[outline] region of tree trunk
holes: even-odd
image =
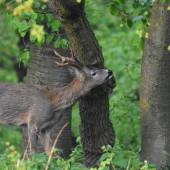
[[[154,163],[160,166],[159,168],[164,165],[167,164],[170,169],[170,113],[170,64],[170,51],[168,51],[168,47],[170,44],[170,30],[169,32],[170,24],[170,11],[167,10],[168,4],[163,4],[158,0],[153,3],[154,4],[150,20],[150,25],[148,29],[148,37],[145,41],[144,51],[143,55],[142,64],[141,76],[140,89],[140,101],[141,117],[142,139],[141,154],[141,158],[148,161],[150,163]]]
[[[84,163],[86,167],[98,167],[99,163],[98,161],[102,154],[103,153],[101,147],[105,145],[109,145],[114,146],[115,137],[115,133],[111,123],[109,119],[109,104],[108,95],[111,90],[115,87],[115,81],[113,78],[112,81],[108,83],[106,83],[91,90],[91,92],[80,100],[79,104],[81,120],[80,131],[82,146],[83,144]],[[78,59],[82,62],[88,65],[92,65],[100,68],[104,68],[104,61],[101,49],[89,24],[86,17],[84,10],[84,5],[85,1],[83,0],[79,3],[75,0],[69,0],[65,1],[61,0],[54,0],[55,7],[58,17],[64,26],[65,29],[75,56]]]
[[[70,83],[73,79],[65,68],[61,69],[53,62],[56,61],[61,62],[59,58],[54,53],[54,41],[56,40],[56,36],[53,41],[49,44],[45,43],[43,43],[41,49],[34,45],[31,45],[30,50],[34,55],[35,56],[31,57],[31,61],[28,66],[27,73],[27,83],[30,84],[38,84],[43,85],[54,88],[61,87],[65,86]],[[71,152],[71,109],[69,109],[63,116],[62,120],[53,128],[51,135],[51,140],[54,142],[56,138],[58,133],[64,125],[68,122],[70,123],[66,127],[61,134],[57,143],[56,148],[61,149],[61,151],[60,155],[66,159],[68,159]],[[27,128],[23,128],[22,131],[23,138],[22,139],[22,154],[26,148],[28,143]],[[48,13],[52,13],[55,19],[57,18],[56,14],[54,11],[53,1],[50,0],[47,4],[47,8],[46,12]],[[57,51],[60,54],[64,56],[71,56],[70,50],[68,50],[64,51],[62,48],[58,48]],[[42,144],[41,140],[39,140],[38,145],[38,153],[44,152],[44,148]],[[67,38],[66,34],[64,29],[61,29],[60,32],[62,34],[61,38]]]

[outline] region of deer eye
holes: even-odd
[[[92,76],[95,76],[97,74],[94,72],[93,71]]]

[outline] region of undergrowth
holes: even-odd
[[[12,144],[11,146],[9,142],[6,143],[8,147],[5,152],[1,155],[0,156],[0,169],[3,170],[48,170],[102,170],[109,170],[109,168],[113,170],[134,170],[138,169],[145,170],[155,170],[156,165],[154,164],[148,164],[147,161],[143,162],[140,161],[139,152],[129,151],[131,150],[126,150],[126,149],[125,145],[121,144],[120,144],[119,140],[115,140],[115,145],[113,148],[110,146],[104,146],[102,147],[103,151],[103,155],[101,157],[99,161],[99,168],[85,168],[83,164],[83,154],[82,145],[80,141],[80,138],[78,138],[79,145],[75,147],[70,156],[70,159],[66,161],[62,158],[56,155],[52,156],[49,164],[47,163],[49,156],[43,153],[35,155],[27,155],[29,156],[22,158],[24,159],[20,159],[21,155],[21,154],[16,151],[14,146]]]

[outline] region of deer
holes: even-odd
[[[98,69],[100,68],[86,66],[76,59],[74,57],[72,50],[71,51],[71,58],[61,56],[55,51],[54,51],[57,56],[62,59],[61,63],[54,61],[60,67],[66,67],[71,75],[75,77],[73,81],[68,85],[64,87],[60,88],[48,88],[47,86],[28,84],[21,84],[4,82],[0,82],[0,124],[4,125],[19,126],[26,126],[28,129],[28,134],[30,149],[31,154],[37,154],[37,148],[38,134],[41,133],[42,141],[46,154],[49,155],[51,151],[52,147],[50,136],[51,131],[53,126],[59,122],[63,115],[65,110],[73,106],[81,97],[85,95],[93,88],[105,82],[110,79],[113,75],[113,71],[106,69]]]

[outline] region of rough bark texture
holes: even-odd
[[[113,78],[112,81],[92,89],[90,93],[80,100],[79,104],[81,120],[80,131],[82,146],[83,144],[84,163],[86,167],[96,167],[100,164],[98,161],[102,154],[103,153],[101,149],[102,146],[110,144],[112,146],[114,146],[115,137],[115,133],[112,125],[109,119],[109,104],[108,95],[111,90],[115,87],[115,81]],[[55,7],[58,17],[64,26],[65,29],[75,56],[83,63],[101,68],[104,68],[104,62],[102,52],[100,48],[93,32],[87,20],[84,10],[84,5],[85,1],[83,0],[79,3],[75,0],[69,0],[65,1],[61,0],[54,0]]]
[[[170,169],[170,156],[169,158],[170,150],[170,88],[170,51],[168,51],[168,47],[170,44],[170,30],[169,32],[170,24],[170,11],[167,10],[168,4],[161,5],[161,2],[158,0],[154,2],[153,9],[150,20],[150,25],[148,29],[148,37],[145,42],[144,50],[142,62],[142,67],[140,87],[141,126],[142,130],[142,135],[141,158],[144,160],[148,160],[149,163],[154,163],[160,166],[159,168],[164,165],[167,164]]]
[[[30,51],[35,55],[31,57],[31,61],[28,66],[27,73],[27,83],[30,84],[35,84],[44,85],[50,87],[61,87],[65,86],[70,83],[73,79],[65,68],[61,69],[53,62],[56,61],[61,62],[59,58],[54,53],[54,41],[56,40],[56,36],[53,41],[49,44],[43,43],[41,49],[34,45],[31,45]],[[56,146],[56,148],[61,149],[61,156],[62,156],[66,159],[68,159],[71,152],[71,109],[69,109],[63,116],[63,117],[59,124],[56,125],[53,129],[51,135],[51,140],[54,142],[56,138],[58,133],[64,125],[68,122],[70,122],[64,130],[60,136]],[[28,129],[24,128],[22,130],[22,151],[23,153],[26,148],[28,143],[27,130]],[[56,18],[57,18],[55,11],[54,13],[54,8],[53,1],[50,0],[46,5],[47,5],[47,13],[52,13],[55,19]],[[70,50],[68,50],[64,51],[62,48],[58,48],[57,51],[60,54],[64,56],[70,56]],[[44,148],[42,144],[41,140],[39,140],[38,147],[38,153],[44,152]],[[61,29],[60,32],[62,34],[62,38],[67,38],[64,29]]]

